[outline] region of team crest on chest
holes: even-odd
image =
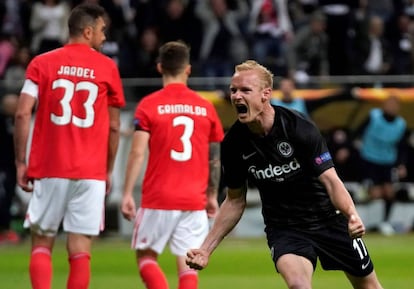
[[[293,152],[293,148],[289,143],[285,141],[282,141],[277,144],[277,149],[281,156],[285,157],[289,157],[292,156]]]

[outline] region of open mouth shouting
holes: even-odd
[[[238,114],[241,115],[239,114],[243,114],[247,113],[248,109],[246,105],[244,104],[235,104],[235,108],[236,108]]]

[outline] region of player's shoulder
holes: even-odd
[[[153,102],[157,99],[163,96],[162,89],[158,89],[160,90],[156,90],[148,94],[141,98],[141,99],[138,104],[152,103]]]
[[[280,106],[274,106],[275,111],[278,122],[283,128],[290,137],[297,139],[306,139],[311,137],[311,136],[316,134],[319,135],[319,130],[314,122],[310,118],[303,114],[295,110]]]
[[[249,138],[250,135],[247,126],[239,121],[240,120],[236,120],[227,131],[224,138],[223,143],[226,143],[239,142],[243,139]]]
[[[111,69],[117,68],[117,65],[115,61],[110,57],[106,55],[101,52],[91,48],[90,47],[89,51],[91,58],[95,63],[96,64],[103,68],[104,67]]]
[[[33,63],[40,63],[47,62],[54,58],[59,57],[63,53],[64,49],[64,47],[60,47],[40,54],[34,56],[31,61]]]
[[[136,105],[136,109],[144,110],[148,108],[149,107],[154,107],[158,105],[160,96],[160,90],[157,90],[144,96],[138,101]]]

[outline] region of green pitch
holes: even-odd
[[[200,272],[200,289],[226,289],[230,288],[245,289],[259,288],[263,289],[286,288],[282,279],[275,271],[264,239],[236,239],[231,237],[224,240],[212,257],[208,268]],[[385,289],[414,289],[414,233],[410,234],[386,237],[370,233],[365,239],[376,268],[377,273]],[[129,247],[129,240],[107,238],[95,241],[92,259],[92,277],[90,289],[144,289],[136,269],[133,251]],[[27,271],[28,257],[30,249],[29,242],[25,241],[22,245],[14,246],[0,246],[0,289],[24,289],[31,288]],[[343,273],[336,271],[322,271],[319,265],[314,277],[313,287],[317,289],[347,289],[351,288]],[[66,273],[68,268],[64,242],[58,239],[53,255],[54,270],[53,289],[59,289],[66,288]],[[177,281],[175,273],[175,262],[167,249],[160,259],[160,264],[164,269],[170,282],[170,289],[176,288]]]

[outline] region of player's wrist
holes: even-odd
[[[133,192],[131,191],[124,191],[123,194],[124,197],[132,196],[133,194]]]
[[[25,159],[15,159],[15,164],[18,165],[23,165],[21,164],[25,165],[26,163]]]

